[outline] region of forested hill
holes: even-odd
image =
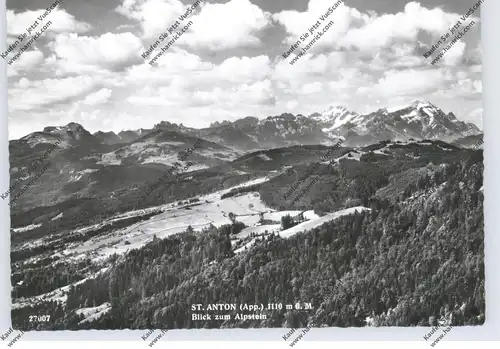
[[[241,254],[233,254],[227,230],[212,228],[200,233],[189,232],[154,241],[142,248],[117,259],[108,271],[71,289],[65,306],[49,303],[13,311],[13,319],[20,328],[29,328],[26,314],[50,312],[54,317],[53,327],[72,329],[155,328],[304,327],[311,323],[332,326],[429,326],[442,316],[452,315],[452,325],[478,325],[484,322],[484,285],[483,202],[482,186],[483,174],[482,152],[478,151],[444,166],[433,167],[431,175],[427,171],[410,181],[399,195],[388,196],[393,182],[386,183],[371,196],[367,203],[372,210],[337,219],[311,231],[298,234],[288,239],[272,235]],[[297,302],[310,302],[313,310],[284,310],[262,311],[268,316],[266,320],[191,321],[191,304],[232,303],[264,304],[271,303],[295,304]],[[96,321],[79,323],[83,317],[74,313],[77,308],[97,306],[108,301],[112,309]],[[337,280],[341,280],[340,286],[336,287]]]

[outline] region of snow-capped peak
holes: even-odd
[[[436,109],[436,108],[432,103],[428,102],[422,102],[418,100],[415,100],[411,105],[412,108],[416,109],[427,108],[431,108]]]
[[[335,105],[333,104],[329,106],[325,112],[337,112],[335,111],[345,112],[347,111],[347,107],[346,109],[345,107],[340,105]]]
[[[335,135],[338,137],[338,132],[343,126],[352,125],[358,125],[363,121],[363,116],[355,112],[350,111],[343,106],[332,104],[325,110],[321,113],[315,113],[309,116],[309,118],[319,123],[323,127],[322,131],[330,136]]]
[[[423,124],[430,125],[436,123],[436,117],[439,117],[445,115],[442,111],[430,102],[424,102],[417,100],[410,104],[391,108],[386,108],[382,110],[385,114],[392,114],[397,113],[399,117],[409,122],[417,122],[415,121],[423,122],[422,117],[426,120]]]
[[[330,105],[326,110],[321,113],[315,113],[309,117],[321,123],[329,124],[331,126],[330,129],[334,129],[339,127],[349,122],[353,122],[360,115],[355,112],[350,111],[346,108],[342,106],[336,105]]]
[[[346,108],[344,106],[334,105],[330,105],[322,114],[323,116],[327,116],[335,118],[336,117],[341,117],[347,114],[357,114],[352,112],[351,112]]]
[[[386,113],[393,113],[399,111],[399,110],[408,109],[420,110],[422,108],[437,109],[432,103],[428,102],[424,102],[417,100],[410,104],[400,105],[392,107],[385,108]]]

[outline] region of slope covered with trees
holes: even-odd
[[[93,328],[97,329],[152,328],[304,327],[311,323],[332,326],[431,326],[442,316],[452,315],[452,325],[475,325],[484,323],[484,249],[483,236],[482,151],[461,153],[466,156],[449,158],[439,166],[423,166],[417,173],[415,166],[401,166],[390,175],[381,169],[380,176],[373,176],[369,189],[358,189],[366,198],[359,196],[372,210],[337,219],[311,231],[298,234],[286,239],[273,235],[263,239],[243,253],[234,254],[230,241],[231,229],[214,227],[202,232],[189,232],[154,241],[115,260],[107,272],[70,289],[64,308],[52,302],[12,311],[15,328],[41,328],[26,322],[26,314],[45,311],[54,315],[52,324],[45,324],[43,328]],[[306,302],[313,304],[311,310],[263,310],[266,320],[214,320],[192,321],[191,304],[233,303],[262,304],[274,303],[291,304]],[[111,310],[95,321],[79,323],[83,317],[75,313],[76,309],[101,305],[107,302],[111,303]]]

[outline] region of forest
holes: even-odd
[[[201,232],[189,231],[162,239],[156,239],[142,248],[111,260],[107,271],[69,290],[65,304],[47,302],[11,311],[15,329],[106,329],[274,327],[305,327],[309,324],[345,327],[354,326],[430,326],[443,316],[452,316],[452,326],[481,324],[485,321],[484,268],[483,195],[481,189],[483,181],[482,152],[476,151],[460,157],[451,157],[440,165],[405,165],[394,171],[396,164],[384,166],[364,162],[334,169],[325,168],[321,171],[334,171],[350,185],[343,191],[331,191],[312,204],[317,207],[340,206],[341,202],[358,200],[372,210],[336,219],[317,228],[285,239],[273,234],[264,238],[243,253],[234,254],[229,237],[242,228],[238,227],[211,227]],[[273,303],[294,304],[298,302],[311,302],[312,310],[264,310],[267,320],[191,321],[191,304],[232,303],[262,304]],[[110,302],[111,310],[93,322],[81,322],[83,317],[74,313],[78,308],[98,306]],[[264,200],[275,203],[274,199],[282,196],[279,191],[287,189],[288,183],[270,190],[276,184],[271,182],[261,186],[259,190]],[[34,324],[27,322],[27,314],[51,314],[52,323]],[[313,195],[301,200],[314,200],[316,187],[312,186]],[[367,166],[371,166],[371,172],[361,178]]]

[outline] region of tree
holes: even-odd
[[[305,212],[301,212],[300,214],[299,212],[298,218],[298,222],[303,222],[305,221],[303,213]]]
[[[281,217],[281,224],[282,230],[285,230],[292,227],[296,224],[290,214],[288,214],[286,215]]]

